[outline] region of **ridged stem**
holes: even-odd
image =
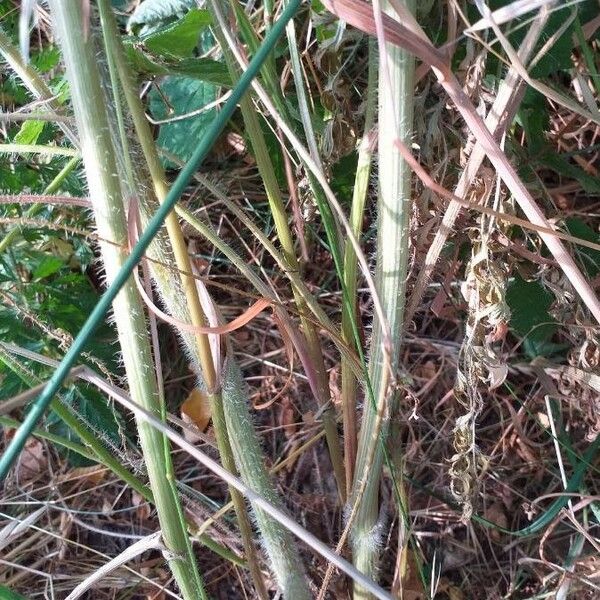
[[[157,151],[131,71],[125,55],[109,0],[98,0],[104,33],[107,40],[106,49],[113,59],[143,154],[147,164],[156,198],[162,204],[168,192],[165,173],[159,159]],[[188,252],[177,216],[174,210],[165,221],[169,238],[185,295],[186,304],[184,308],[179,300],[170,302],[179,285],[172,286],[173,273],[163,268],[154,269],[154,278],[169,311],[177,318],[202,328],[208,324],[199,297]],[[183,337],[189,353],[193,355],[200,366],[210,403],[213,426],[222,463],[225,468],[235,473],[236,469],[225,421],[220,386],[215,370],[209,336],[203,333]],[[268,597],[252,536],[252,529],[243,497],[238,491],[230,487],[230,492],[234,505],[247,560],[258,596],[263,600]],[[148,198],[149,194],[140,190],[139,198],[142,205]],[[152,212],[152,198],[143,208],[148,213]],[[165,241],[163,237],[156,237],[153,243],[155,247]],[[155,248],[161,256],[167,254],[167,250]],[[244,432],[233,431],[231,436],[244,435]]]
[[[99,235],[117,244],[100,243],[108,283],[112,282],[125,260],[125,249],[127,245],[127,229],[114,148],[110,135],[109,119],[100,82],[93,33],[85,37],[82,31],[84,20],[81,4],[59,0],[50,0],[54,26],[61,44],[72,101],[80,137],[84,164]],[[178,498],[167,474],[171,472],[170,453],[166,451],[167,443],[163,435],[144,421],[138,420],[138,432],[159,519],[168,562],[184,598],[190,600],[207,597],[197,569]],[[133,281],[130,277],[112,303],[125,368],[132,400],[160,418],[161,410],[143,306]]]
[[[377,234],[377,251],[375,281],[387,321],[390,346],[386,348],[385,324],[374,318],[369,371],[377,406],[369,402],[365,405],[359,438],[353,497],[359,501],[353,528],[352,544],[354,564],[364,574],[375,579],[380,540],[378,528],[379,504],[379,490],[384,452],[382,445],[386,440],[396,399],[395,384],[402,335],[409,246],[409,221],[411,210],[411,170],[402,158],[395,142],[398,138],[409,144],[412,131],[414,99],[414,57],[399,47],[380,42],[378,144],[378,180],[379,184]],[[355,586],[355,599],[370,598],[369,594],[359,586]],[[382,11],[395,14],[388,0],[381,2]],[[415,9],[415,0],[403,0],[412,13]]]
[[[371,37],[369,41],[368,78],[364,131],[359,149],[351,209],[349,221],[355,236],[359,240],[362,230],[365,204],[369,185],[373,151],[374,126],[377,104],[377,60],[375,42]],[[357,399],[357,379],[353,366],[347,357],[342,354],[341,367],[341,398],[344,428],[344,456],[346,472],[347,495],[351,495],[357,451],[357,425],[356,421]],[[342,338],[351,348],[355,343],[353,323],[357,322],[358,261],[354,247],[349,242],[345,245],[344,262],[344,280],[348,297],[353,303],[343,305],[342,320]]]

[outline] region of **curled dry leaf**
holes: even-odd
[[[18,480],[21,484],[32,481],[47,467],[47,458],[44,451],[44,447],[41,441],[31,436],[26,443],[17,465],[16,473]]]
[[[195,387],[190,393],[187,398],[181,406],[181,415],[183,420],[189,423],[193,423],[203,433],[207,428],[211,418],[211,411],[209,398],[207,394]],[[193,442],[197,442],[200,438],[187,430],[184,430],[184,435],[187,440]]]

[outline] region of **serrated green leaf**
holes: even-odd
[[[33,273],[33,279],[41,279],[53,274],[60,270],[64,265],[64,261],[54,256],[45,256],[35,269]]]
[[[231,87],[231,79],[227,68],[224,63],[207,58],[191,58],[171,60],[167,57],[157,57],[151,56],[130,42],[126,42],[126,50],[131,66],[135,72],[142,76],[153,75],[167,75],[188,77],[219,86]]]
[[[44,128],[45,124],[43,121],[33,120],[26,120],[21,126],[14,138],[14,143],[23,144],[36,144]]]
[[[54,46],[43,48],[39,51],[32,54],[31,61],[32,65],[41,73],[46,73],[58,65],[60,58],[60,53],[58,47]]]
[[[149,105],[152,116],[156,119],[163,119],[174,116],[187,114],[205,106],[216,99],[216,92],[215,87],[198,80],[186,77],[168,77],[160,84],[161,93],[153,89],[149,95]],[[159,146],[182,161],[187,162],[195,149],[207,125],[214,118],[215,110],[214,108],[184,120],[161,124],[157,141]],[[173,166],[166,162],[166,166]]]
[[[554,345],[548,345],[548,341],[557,329],[557,322],[550,316],[548,311],[553,302],[553,296],[537,281],[528,282],[517,275],[509,285],[507,290],[506,299],[511,311],[510,327],[519,335],[526,338],[525,348],[528,354],[535,356],[546,355],[554,350]]]
[[[189,58],[198,44],[201,31],[210,24],[211,20],[208,10],[192,9],[183,18],[173,23],[159,29],[143,37],[142,40],[147,49],[155,54],[163,56],[181,58]]]
[[[142,27],[142,32],[148,32],[159,26],[181,17],[191,9],[197,6],[195,0],[146,0],[140,3],[130,18],[128,24],[130,30],[138,27]]]

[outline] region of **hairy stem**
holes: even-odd
[[[395,383],[402,332],[409,247],[409,222],[411,202],[411,171],[397,149],[396,140],[409,141],[412,130],[414,94],[414,57],[404,50],[380,40],[378,173],[379,189],[378,204],[376,286],[381,299],[391,338],[390,359],[388,364],[384,347],[384,324],[376,317],[374,321],[369,371],[377,405],[366,403],[359,437],[354,494],[358,504],[353,531],[353,554],[355,566],[367,575],[375,579],[378,550],[379,487],[381,476],[385,442],[396,398]],[[355,598],[366,598],[370,595],[361,587],[355,586]],[[407,7],[414,12],[415,0],[404,0]],[[385,0],[381,5],[383,11],[392,11],[391,5]]]
[[[99,5],[105,35],[108,41],[106,48],[114,61],[135,128],[151,178],[155,197],[162,203],[166,197],[168,189],[164,170],[160,162],[156,148],[130,68],[125,57],[120,36],[108,0],[100,0]],[[189,353],[194,355],[200,367],[210,402],[213,425],[221,460],[225,468],[235,473],[236,469],[225,421],[220,387],[208,334],[197,333],[186,338]],[[184,238],[176,213],[173,211],[166,220],[168,234],[187,303],[189,318],[194,326],[205,327],[208,323],[201,304]],[[242,494],[230,487],[230,493],[233,501],[248,562],[258,596],[262,599],[268,598],[252,536],[252,529]],[[165,280],[163,268],[161,273],[154,277],[169,310],[178,318],[187,321],[187,313],[178,310],[180,302],[169,302],[175,289],[171,282],[173,274],[169,272]],[[149,192],[138,186],[140,202],[147,213],[152,213],[152,198],[147,203]],[[163,238],[155,238],[154,246],[164,242]],[[243,432],[232,431],[233,436],[244,435]],[[166,251],[158,249],[158,254],[165,255]]]
[[[377,97],[377,63],[375,43],[371,38],[369,42],[369,67],[367,89],[367,102],[363,137],[360,144],[350,217],[349,221],[355,236],[359,240],[362,229],[365,204],[368,190],[373,150],[373,130],[375,118]],[[356,416],[357,404],[357,380],[353,366],[346,356],[342,356],[341,367],[341,395],[344,429],[344,456],[346,472],[347,495],[351,495],[356,458],[357,432]],[[345,245],[344,264],[344,277],[348,299],[356,299],[358,283],[358,266],[356,253],[353,246],[349,243]],[[349,304],[344,304],[342,315],[342,334],[344,342],[352,346],[354,342],[353,323],[357,323],[357,311],[356,300]]]
[[[250,97],[245,97],[240,103],[244,124],[252,145],[258,168],[263,182],[278,236],[289,270],[298,271],[299,265],[281,193],[257,114]],[[304,299],[293,289],[295,303],[301,316],[302,326],[311,360],[317,377],[318,393],[318,402],[326,407],[323,413],[322,420],[329,452],[340,497],[345,499],[345,480],[342,451],[337,429],[335,411],[327,406],[330,398],[329,384],[318,334],[312,323],[304,317],[307,309]],[[239,69],[226,41],[221,32],[215,27],[215,33],[224,54],[233,82],[239,78]],[[210,6],[217,22],[221,22],[222,12],[219,0],[211,0]]]
[[[81,4],[57,0],[50,0],[54,24],[61,44],[81,145],[86,174],[98,230],[101,237],[114,241],[117,245],[101,243],[102,255],[108,282],[112,281],[125,261],[124,248],[127,242],[127,229],[114,148],[110,135],[109,118],[101,87],[92,32],[85,38],[82,32],[83,14]],[[184,522],[181,518],[181,506],[167,475],[173,468],[165,462],[170,461],[170,453],[166,451],[167,442],[163,435],[144,421],[138,420],[138,433],[159,518],[164,543],[168,551],[167,559],[183,596],[187,600],[207,597],[197,569]],[[113,302],[113,310],[132,400],[160,418],[161,410],[143,306],[131,277]]]

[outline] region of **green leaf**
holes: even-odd
[[[598,178],[587,173],[577,165],[570,162],[565,157],[555,153],[549,152],[540,157],[539,164],[548,168],[570,179],[574,179],[578,181],[586,192],[590,194],[600,194],[600,184]]]
[[[357,152],[353,152],[341,158],[332,168],[332,175],[331,186],[338,199],[346,203],[350,203],[352,199],[353,194],[358,157]]]
[[[510,327],[519,335],[526,338],[524,346],[527,353],[532,356],[547,355],[555,351],[555,345],[547,343],[557,329],[557,322],[549,315],[548,311],[553,302],[553,296],[537,281],[527,282],[517,274],[514,279],[509,285],[507,290],[506,299],[511,311]]]
[[[189,113],[203,107],[216,99],[215,87],[198,80],[186,77],[168,77],[160,84],[161,93],[153,89],[149,95],[149,106],[153,117],[158,120]],[[162,124],[160,128],[157,142],[160,147],[185,162],[190,158],[209,122],[214,118],[216,109],[212,108],[197,115],[178,121]],[[171,167],[167,160],[165,166]]]
[[[199,41],[200,31],[210,24],[211,20],[209,12],[205,10],[194,9],[189,11],[182,19],[157,30],[141,39],[148,50],[159,55],[180,58],[187,58],[191,56]]]
[[[107,405],[106,401],[98,391],[86,385],[82,384],[72,387],[61,395],[61,399],[70,405],[79,416],[82,422],[86,424],[103,440],[106,446],[108,441],[118,448],[120,446],[119,425],[117,414]],[[60,419],[52,410],[47,419],[47,428],[49,432],[63,437],[77,443],[83,444],[79,436]],[[88,459],[73,451],[63,448],[59,450],[73,467],[86,466],[92,464]]]
[[[582,246],[578,245],[575,248],[579,259],[586,273],[590,277],[595,277],[600,271],[600,251]],[[600,235],[580,219],[572,217],[565,220],[566,227],[569,233],[574,236],[595,243],[600,243]]]
[[[190,58],[179,61],[175,64],[170,65],[171,72],[177,74],[194,78],[220,86],[231,87],[231,80],[229,72],[225,63],[206,58]]]
[[[128,24],[130,30],[138,27],[142,27],[142,32],[148,32],[165,23],[170,22],[179,18],[196,6],[195,0],[144,0],[136,9],[130,18]]]
[[[202,81],[219,86],[231,87],[231,79],[227,67],[224,63],[207,58],[188,58],[173,60],[166,57],[157,57],[151,56],[130,42],[126,42],[126,50],[132,69],[142,76],[153,75],[166,75],[190,77]]]
[[[44,128],[45,124],[43,121],[33,120],[26,120],[21,126],[20,130],[15,136],[13,142],[21,144],[36,144]]]
[[[536,155],[542,151],[546,145],[545,136],[545,131],[549,125],[549,119],[545,97],[534,89],[528,88],[520,108],[519,109],[516,120],[524,129],[527,141],[527,149],[530,156]]]
[[[574,46],[575,22],[570,23],[562,32],[561,29],[570,15],[569,3],[558,3],[556,10],[552,11],[544,27],[536,48],[534,56],[550,38],[553,42],[530,72],[531,76],[536,79],[541,79],[572,68],[571,53]],[[503,28],[508,35],[508,39],[514,48],[519,48],[529,28],[525,24],[535,13],[531,12],[512,22],[510,27],[504,26]],[[597,4],[592,0],[586,0],[577,4],[581,22],[585,22],[597,15]],[[490,9],[494,10],[508,5],[514,0],[490,0],[489,5]],[[469,17],[476,20],[481,16],[474,6],[469,6]],[[495,71],[498,63],[495,57],[490,56],[489,60],[490,70]]]
[[[38,264],[33,273],[33,279],[41,279],[53,274],[60,270],[64,266],[64,262],[60,259],[54,256],[49,255],[43,258],[41,262]]]
[[[32,65],[41,73],[46,73],[57,66],[59,64],[60,54],[58,47],[54,46],[43,48],[38,52],[32,54],[31,61]]]
[[[18,593],[3,585],[0,585],[0,600],[27,600],[25,597]]]

